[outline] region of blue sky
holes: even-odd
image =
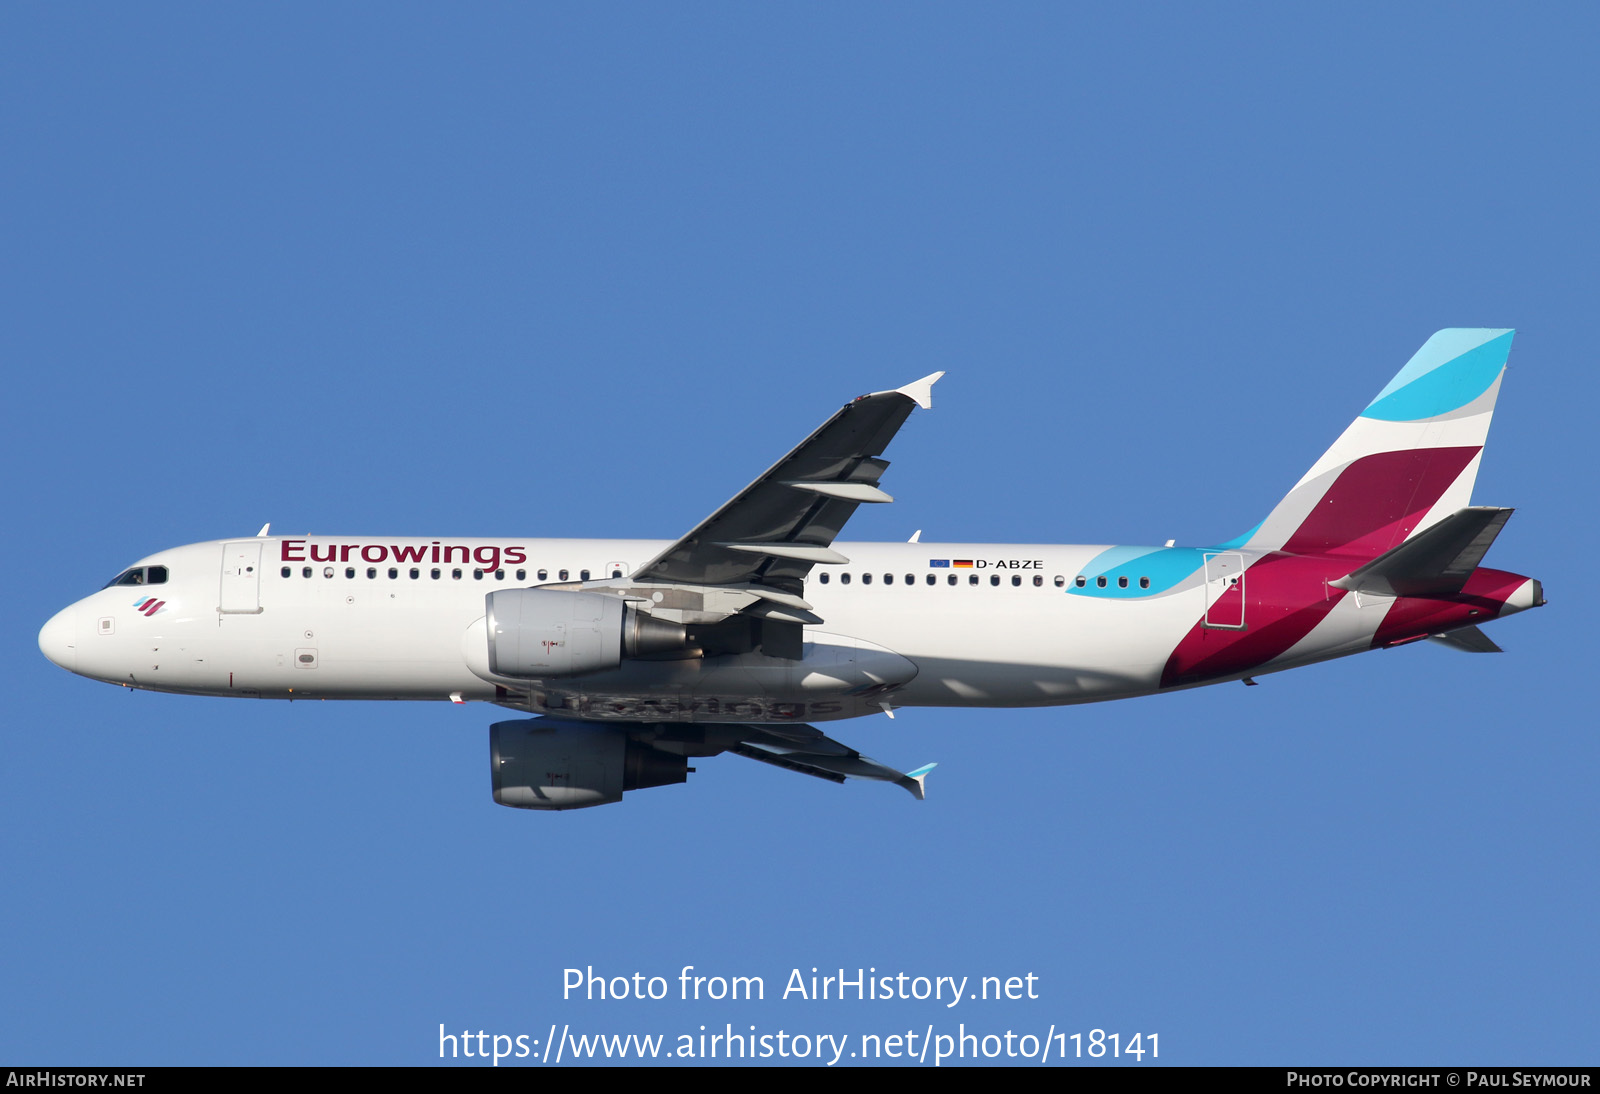
[[[439,1027],[544,1038],[552,1023],[591,1033],[806,1032],[1155,1033],[1168,1063],[1595,1063],[1597,849],[1592,627],[1580,612],[1593,532],[1597,171],[1594,9],[1576,5],[1209,5],[320,5],[10,5],[0,12],[0,228],[7,597],[5,761],[0,767],[0,1060],[35,1064],[436,1062]],[[676,537],[851,397],[945,369],[933,412],[916,414],[890,450],[893,505],[858,514],[847,538],[1015,542],[1213,543],[1251,527],[1430,334],[1447,325],[1519,328],[1474,500],[1519,508],[1488,562],[1543,579],[1551,606],[1492,627],[1505,655],[1470,657],[1426,643],[1236,685],[1109,705],[1040,711],[914,711],[837,726],[838,736],[890,764],[939,762],[926,803],[870,783],[837,787],[726,756],[702,762],[689,785],[631,794],[622,805],[549,817],[495,807],[488,792],[485,707],[235,702],[128,692],[67,675],[37,653],[42,622],[144,553],[273,528],[334,534]],[[776,998],[792,969],[1037,978],[1039,999],[1000,1003],[804,1002]],[[676,978],[682,966],[767,980],[761,1004],[562,1001],[563,968]]]

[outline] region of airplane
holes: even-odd
[[[482,701],[530,716],[495,722],[489,732],[492,799],[505,806],[553,811],[615,803],[632,790],[687,782],[691,760],[727,752],[838,783],[853,778],[895,783],[922,800],[931,764],[906,772],[866,757],[812,725],[915,707],[1041,707],[1121,699],[1232,681],[1430,638],[1466,652],[1499,652],[1480,624],[1546,603],[1538,580],[1480,565],[1513,510],[1471,505],[1471,494],[1514,331],[1448,328],[1434,334],[1260,523],[1238,538],[1204,547],[1016,544],[835,542],[858,505],[893,502],[881,486],[887,445],[943,373],[853,400],[742,491],[677,541],[428,538],[269,534],[183,546],[146,557],[48,620],[38,637],[51,662],[88,678],[150,691],[245,698]]]

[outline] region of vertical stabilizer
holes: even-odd
[[[1330,554],[1367,562],[1468,505],[1513,336],[1513,330],[1452,328],[1435,333],[1255,530],[1231,545],[1299,554]]]

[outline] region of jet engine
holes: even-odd
[[[625,791],[687,782],[687,757],[658,750],[615,729],[542,718],[497,722],[490,727],[491,773],[494,800],[501,805],[526,809],[557,810],[583,808],[620,801]]]
[[[532,588],[499,590],[487,595],[486,620],[490,671],[501,676],[533,679],[576,675],[618,668],[622,659],[683,650],[687,644],[684,626],[657,619],[618,597],[596,593]]]

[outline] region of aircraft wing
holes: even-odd
[[[895,783],[920,800],[924,799],[924,782],[927,775],[937,764],[928,764],[906,773],[878,762],[827,736],[813,726],[795,723],[780,725],[749,725],[738,727],[741,739],[727,748],[735,754],[790,770],[841,783],[848,777]]]
[[[896,390],[865,395],[848,404],[757,479],[666,550],[639,568],[630,580],[701,586],[746,585],[767,588],[796,597],[812,565],[848,562],[830,546],[859,504],[891,502],[893,498],[879,488],[879,479],[889,463],[880,456],[915,406],[930,407],[932,386],[944,373],[937,372]]]

